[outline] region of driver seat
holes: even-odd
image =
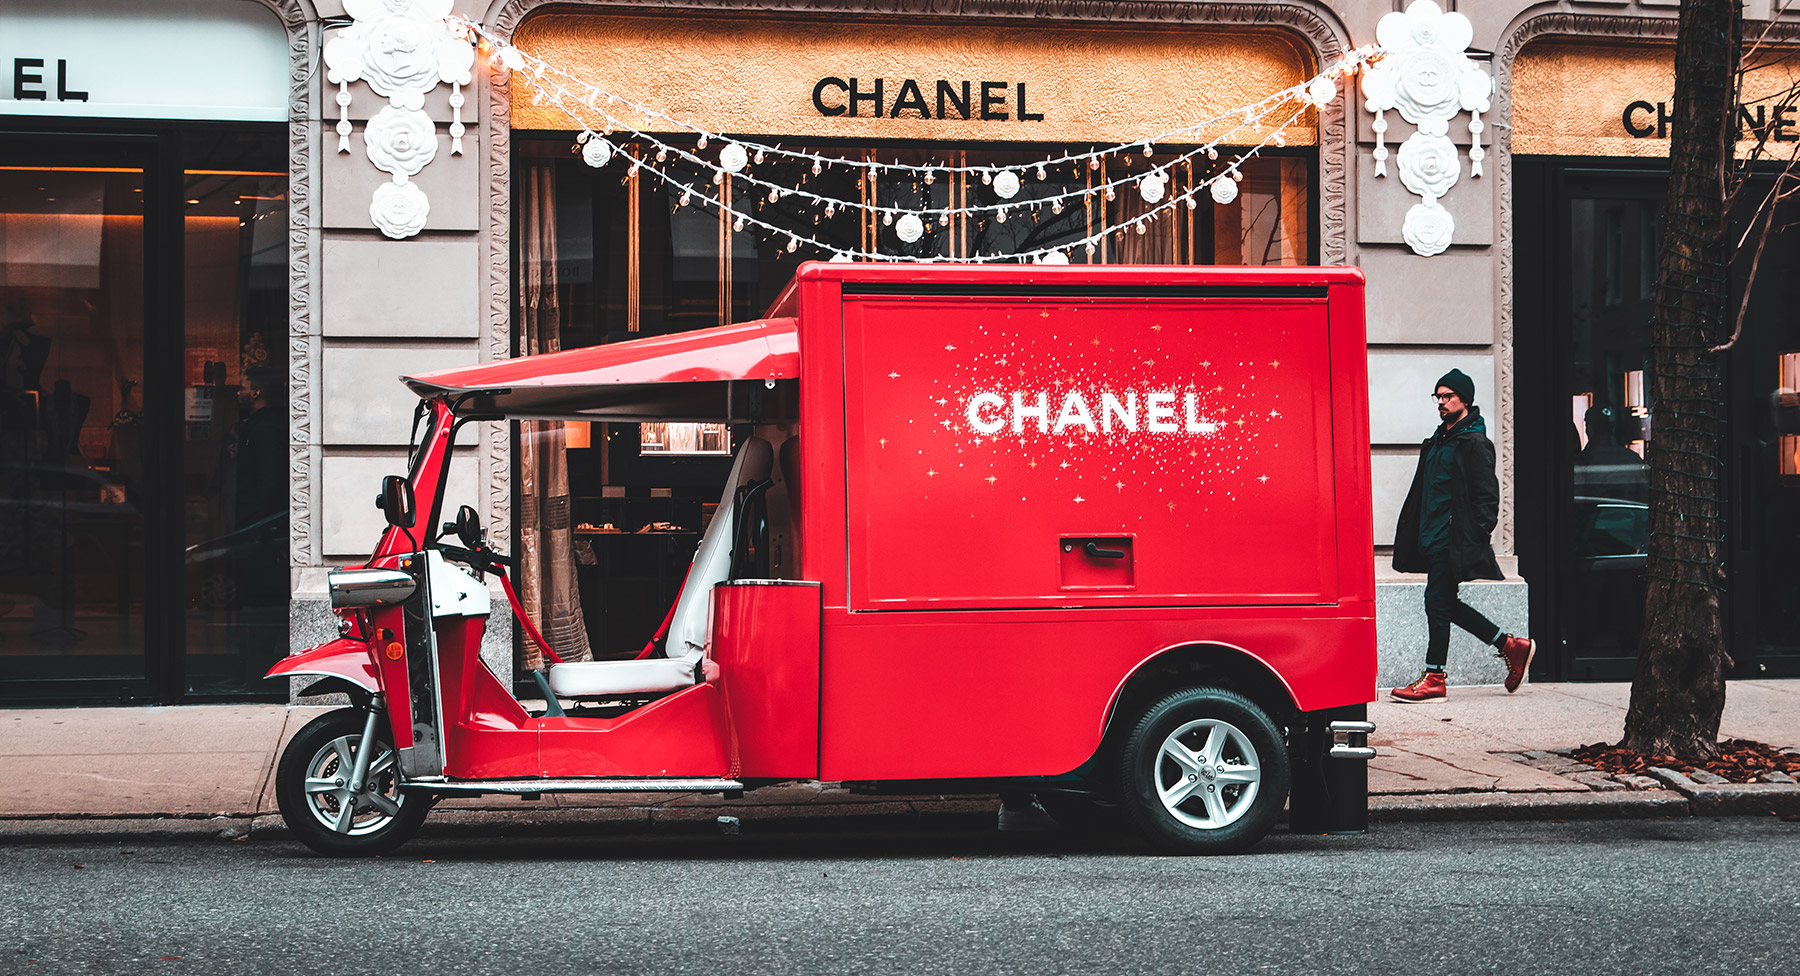
[[[699,544],[674,611],[665,643],[665,656],[638,660],[569,662],[549,665],[546,675],[551,692],[562,698],[610,698],[670,692],[705,681],[704,663],[711,646],[711,591],[715,585],[730,579],[738,513],[735,504],[741,488],[751,488],[768,479],[773,466],[774,450],[767,440],[753,436],[739,449],[719,505]]]

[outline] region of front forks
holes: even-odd
[[[341,807],[334,828],[337,833],[349,833],[356,811],[361,802],[373,757],[376,751],[376,734],[384,711],[382,698],[378,695],[372,697],[366,707],[363,728],[350,773],[348,787],[348,797]]]

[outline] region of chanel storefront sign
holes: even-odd
[[[1800,142],[1800,132],[1796,132],[1796,126],[1800,126],[1800,110],[1792,105],[1740,106],[1738,110],[1738,138],[1772,139],[1778,142]],[[1623,127],[1632,137],[1666,139],[1673,117],[1668,103],[1663,101],[1653,103],[1642,99],[1629,102],[1622,115]]]
[[[987,81],[925,81],[935,95],[935,108],[918,80],[909,78],[893,83],[881,78],[860,81],[856,78],[826,77],[818,81],[812,88],[812,103],[820,115],[828,117],[869,115],[876,118],[900,118],[904,115],[923,119],[1000,121],[1041,122],[1045,115],[1028,110],[1027,82]],[[883,94],[892,92],[892,102],[887,101]]]
[[[1255,145],[1271,133],[1243,125],[1242,107],[1306,81],[1318,70],[1306,45],[1276,29],[1224,32],[1035,26],[1030,30],[972,20],[951,25],[889,23],[829,16],[769,18],[646,16],[558,6],[530,15],[514,31],[513,44],[571,72],[577,87],[594,86],[592,127],[655,133],[687,133],[689,124],[717,133],[760,134],[776,140],[820,139],[963,140],[1123,144],[1213,118],[1222,122],[1180,140],[1233,139],[1227,145]],[[517,130],[579,131],[583,124],[534,94],[531,85],[512,85],[511,125]],[[1317,143],[1317,112],[1308,109],[1283,131],[1289,147]]]

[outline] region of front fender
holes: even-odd
[[[367,642],[350,638],[341,637],[282,659],[271,668],[265,677],[273,678],[305,675],[338,678],[351,682],[372,694],[379,693],[380,688],[371,649]]]

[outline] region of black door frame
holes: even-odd
[[[1578,670],[1573,652],[1561,646],[1565,608],[1560,607],[1562,561],[1557,547],[1571,537],[1570,514],[1559,491],[1567,462],[1559,453],[1567,407],[1558,403],[1559,310],[1573,256],[1564,223],[1571,179],[1590,179],[1598,173],[1612,173],[1632,182],[1667,178],[1665,160],[1520,156],[1514,158],[1514,241],[1533,245],[1515,250],[1516,264],[1514,303],[1515,445],[1515,505],[1520,573],[1530,584],[1530,626],[1544,648],[1533,668],[1539,680],[1631,680],[1633,659],[1586,658]],[[1754,593],[1748,591],[1753,577],[1739,570],[1724,595],[1722,608],[1726,645],[1736,663],[1732,678],[1772,677],[1800,673],[1800,655],[1764,655],[1754,640]],[[1723,491],[1728,530],[1725,552],[1728,565],[1749,569],[1739,472],[1752,431],[1744,394],[1738,389],[1727,408]],[[1728,389],[1735,389],[1736,378],[1754,375],[1756,343],[1746,341],[1728,355],[1724,367]],[[1765,265],[1760,274],[1782,273]]]
[[[286,130],[280,123],[204,122],[0,117],[0,159],[47,160],[96,159],[118,165],[121,151],[144,166],[144,352],[142,398],[145,417],[166,419],[145,424],[144,549],[143,581],[145,677],[136,679],[92,678],[13,680],[0,673],[0,705],[137,704],[218,701],[287,701],[286,687],[263,694],[200,696],[187,694],[184,542],[182,476],[185,354],[185,280],[184,135],[254,127]]]

